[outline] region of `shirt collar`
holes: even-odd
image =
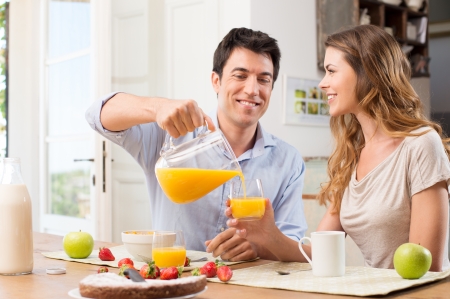
[[[262,127],[259,120],[257,126],[256,139],[254,147],[248,150],[239,157],[237,157],[239,162],[248,159],[254,158],[263,155],[265,147],[269,147],[276,146],[276,143],[272,135],[266,132]],[[208,114],[211,118],[214,124],[218,128],[219,126],[217,112],[218,107],[217,106]]]

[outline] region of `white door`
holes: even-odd
[[[112,90],[126,92],[139,95],[149,95],[153,93],[150,87],[152,83],[150,59],[150,50],[149,28],[150,24],[149,17],[150,1],[144,0],[113,0],[111,4],[111,14],[112,44],[111,48],[112,60]],[[121,242],[120,233],[125,230],[151,229],[151,213],[148,193],[143,170],[131,156],[120,147],[111,143],[109,149],[113,161],[108,161],[111,165],[111,176],[112,214],[111,229],[112,241]]]
[[[41,126],[41,155],[40,164],[41,174],[40,178],[41,202],[41,231],[63,235],[69,231],[80,230],[87,231],[96,236],[95,208],[93,192],[94,169],[94,135],[84,119],[85,111],[92,101],[93,84],[92,65],[92,3],[88,0],[79,1],[59,0],[42,1],[43,33],[43,77],[41,81],[42,95],[40,99]]]

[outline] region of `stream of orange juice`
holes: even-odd
[[[163,247],[159,248],[152,248],[152,257],[156,265],[160,268],[165,268],[174,266],[176,267],[184,265],[186,256],[186,249],[183,247]]]
[[[230,205],[232,212],[233,217],[237,219],[244,220],[254,220],[262,218],[265,212],[265,199],[262,197],[246,197],[242,198],[230,198]]]
[[[204,196],[235,176],[240,176],[243,181],[244,179],[242,172],[237,170],[221,170],[207,169],[185,168],[158,168],[156,171],[156,176],[161,187],[169,199],[178,204],[183,204],[192,202]]]

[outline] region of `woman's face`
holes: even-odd
[[[330,115],[335,117],[338,116],[351,113],[356,114],[358,113],[358,100],[356,96],[356,89],[357,77],[356,73],[344,58],[344,54],[343,52],[332,47],[327,47],[324,62],[326,74],[318,86],[327,93]]]

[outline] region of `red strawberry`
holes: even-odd
[[[107,267],[103,266],[99,267],[97,272],[100,273],[104,273],[109,271]]]
[[[99,258],[103,261],[114,261],[115,259],[115,258],[109,248],[104,247],[100,247],[99,250]]]
[[[124,274],[124,271],[127,269],[132,269],[136,270],[134,266],[132,265],[127,264],[123,264],[120,268],[119,273],[118,275],[120,276],[124,276],[129,279],[129,276]]]
[[[160,279],[163,280],[167,280],[176,279],[180,277],[183,269],[182,267],[168,267],[168,268],[161,270]]]
[[[160,276],[160,269],[156,266],[154,261],[151,262],[146,264],[142,266],[139,272],[141,276],[145,279],[155,279]]]
[[[226,282],[230,280],[233,274],[232,270],[227,266],[225,264],[224,266],[220,266],[217,270],[217,276],[221,281]]]
[[[216,276],[217,270],[217,268],[216,263],[212,262],[207,262],[205,265],[200,268],[200,274],[205,275],[206,275],[207,278],[211,278]]]
[[[186,257],[184,265],[184,267],[186,267],[190,266],[191,259],[187,257]]]
[[[134,266],[134,262],[129,258],[125,258],[121,259],[118,263],[118,267],[120,268],[123,264],[128,264]]]

